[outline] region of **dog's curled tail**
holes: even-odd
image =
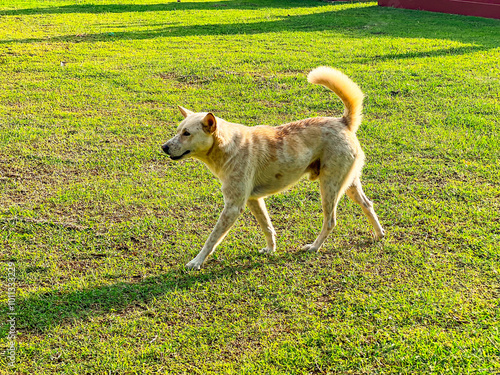
[[[309,82],[315,84],[321,84],[332,91],[343,101],[345,108],[343,116],[346,122],[348,128],[351,132],[355,133],[360,125],[362,116],[362,108],[364,95],[356,83],[343,73],[335,69],[329,67],[321,66],[311,71],[307,77]]]

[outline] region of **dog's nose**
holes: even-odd
[[[163,146],[162,144],[162,148],[164,152],[168,154],[169,152],[169,146],[167,144],[164,144]]]

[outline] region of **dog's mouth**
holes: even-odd
[[[178,160],[180,159],[186,155],[187,155],[192,151],[188,150],[182,154],[178,156],[174,156],[170,155],[168,156],[172,159],[170,160]]]

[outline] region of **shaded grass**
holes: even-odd
[[[370,2],[350,3],[251,1],[156,3],[136,0],[125,4],[119,2],[3,1],[0,13],[0,105],[0,251],[2,284],[7,284],[7,261],[16,263],[17,373],[335,373],[493,373],[499,370],[499,256],[500,212],[499,114],[498,20],[381,8]],[[318,185],[304,180],[288,192],[266,199],[278,236],[278,254],[265,258],[257,253],[264,241],[254,219],[246,212],[200,273],[186,273],[182,266],[200,250],[223,205],[218,181],[196,161],[170,163],[158,147],[175,132],[177,103],[197,111],[210,110],[231,121],[253,125],[264,123],[275,125],[300,118],[342,112],[341,103],[323,89],[306,84],[306,72],[318,65],[334,65],[358,82],[366,94],[364,122],[358,134],[368,158],[362,181],[389,235],[382,243],[372,244],[369,226],[359,209],[344,198],[339,207],[339,224],[319,255],[296,251],[315,237],[322,223]],[[9,325],[1,326],[5,338]],[[8,358],[1,357],[3,371]]]

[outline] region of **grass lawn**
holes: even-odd
[[[500,372],[500,69],[499,20],[376,7],[376,2],[331,2],[288,0],[215,1],[105,0],[0,0],[0,186],[1,374],[385,374],[389,373],[454,374],[491,374]],[[306,82],[307,72],[319,65],[332,65],[349,75],[366,93],[364,122],[357,133],[368,158],[362,180],[388,236],[381,243],[371,243],[371,228],[359,208],[345,197],[339,204],[338,225],[318,255],[298,250],[317,236],[322,220],[318,183],[304,180],[287,192],[266,199],[278,237],[278,252],[272,257],[257,253],[265,242],[256,221],[247,210],[200,272],[187,272],[183,266],[201,249],[223,206],[219,181],[198,161],[171,162],[159,148],[173,134],[181,117],[177,103],[195,111],[210,111],[234,123],[275,125],[310,116],[342,114],[342,104],[331,92]],[[8,267],[14,267],[17,294],[8,302]],[[15,343],[15,367],[3,351]],[[8,338],[14,316],[17,337]]]

